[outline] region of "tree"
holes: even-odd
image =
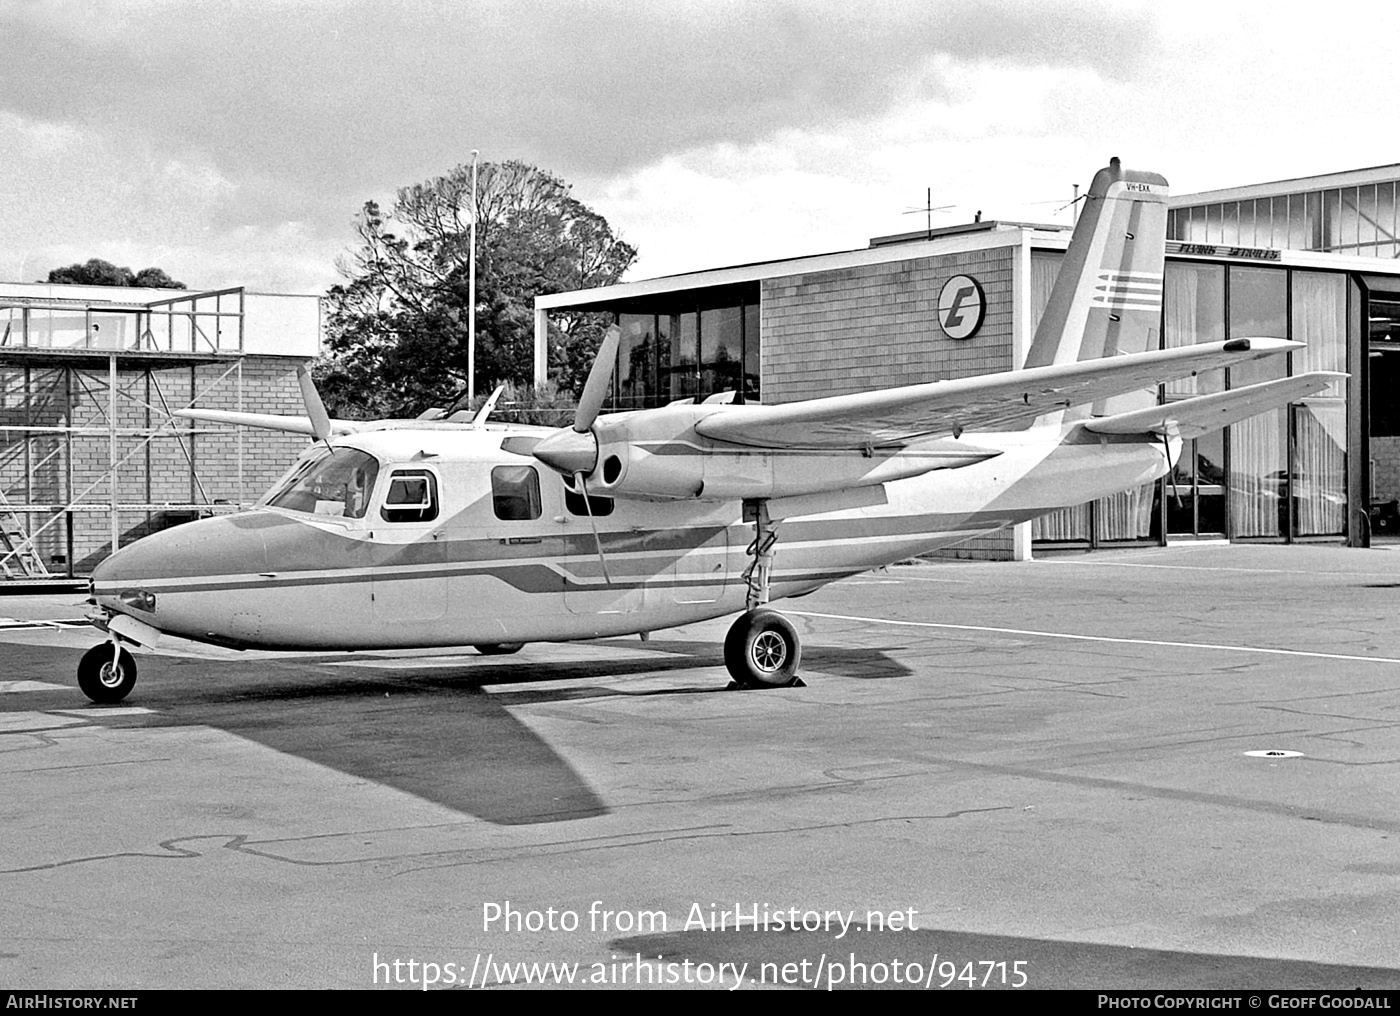
[[[459,166],[446,175],[398,190],[393,207],[386,212],[375,201],[366,202],[355,224],[360,244],[337,265],[347,281],[329,292],[327,356],[317,368],[317,379],[328,407],[340,416],[409,416],[432,405],[445,406],[467,383],[471,201],[471,167]],[[476,389],[482,392],[499,381],[528,386],[533,374],[535,296],[616,283],[636,258],[636,249],[617,238],[604,218],[571,196],[568,183],[533,166],[514,161],[478,165]],[[591,314],[551,321],[550,369],[563,391],[577,391],[605,328]]]
[[[105,286],[186,289],[185,284],[172,279],[163,269],[152,267],[145,268],[135,274],[127,267],[119,267],[101,259],[93,258],[84,263],[77,263],[50,271],[46,281],[50,283]]]

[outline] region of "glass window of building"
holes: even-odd
[[[699,318],[698,311],[672,315],[670,328],[671,346],[671,382],[669,401],[695,396],[699,389]]]
[[[760,395],[760,312],[759,287],[756,283],[692,292],[682,292],[631,303],[614,314],[621,333],[614,381],[612,409],[625,410],[657,407],[685,398],[705,398],[718,393],[743,390],[745,397],[756,398]]]
[[[741,306],[730,305],[707,309],[701,312],[700,329],[701,385],[704,396],[728,390],[738,390],[741,384],[743,364],[743,315]]]
[[[1229,489],[1228,496],[1232,536],[1276,538],[1287,534],[1286,412],[1280,409],[1255,416],[1230,427],[1228,463]],[[1288,337],[1287,293],[1287,275],[1284,270],[1233,265],[1229,269],[1229,337]],[[1287,355],[1275,355],[1229,369],[1229,386],[1235,388],[1287,376]]]
[[[1164,347],[1171,348],[1225,340],[1225,266],[1217,264],[1168,262],[1165,267],[1164,292]],[[1195,377],[1184,378],[1168,382],[1166,390],[1168,397],[1186,397],[1224,390],[1224,371],[1212,371]]]
[[[657,393],[656,368],[655,316],[647,314],[620,314],[618,322],[621,332],[617,368],[617,407],[622,410],[641,408],[653,404]]]

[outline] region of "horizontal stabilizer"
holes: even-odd
[[[1319,393],[1333,382],[1348,377],[1343,373],[1324,371],[1275,380],[1117,415],[1086,421],[1083,428],[1095,433],[1124,435],[1157,433],[1189,439],[1220,429],[1258,414]]]
[[[208,422],[260,428],[293,433],[314,437],[315,429],[310,418],[303,416],[293,416],[199,409],[180,409],[171,414],[183,418]],[[329,420],[330,434],[349,434],[362,430],[362,425],[354,421],[336,420]]]

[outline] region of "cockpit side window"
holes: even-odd
[[[493,504],[496,517],[503,520],[537,520],[542,514],[541,498],[538,474],[533,466],[497,466],[492,471]]]
[[[400,470],[391,472],[385,502],[380,511],[381,517],[388,522],[422,522],[434,520],[438,514],[438,495],[436,478],[430,470]]]
[[[320,515],[358,519],[364,516],[377,478],[379,463],[372,455],[356,449],[337,448],[330,454],[316,461],[303,471],[288,478],[283,487],[268,498],[268,504],[286,509]]]

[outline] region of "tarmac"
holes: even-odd
[[[779,604],[803,633],[803,688],[730,692],[720,656],[727,619],[636,638],[528,647],[515,656],[482,658],[471,650],[313,657],[200,648],[141,655],[137,689],[118,707],[91,706],[75,686],[74,667],[97,633],[69,624],[83,616],[82,594],[0,597],[0,713],[0,984],[12,989],[491,987],[526,986],[1057,988],[1108,990],[1400,988],[1400,552],[1327,546],[1190,545],[1051,557],[1027,563],[950,563],[891,567]]]

